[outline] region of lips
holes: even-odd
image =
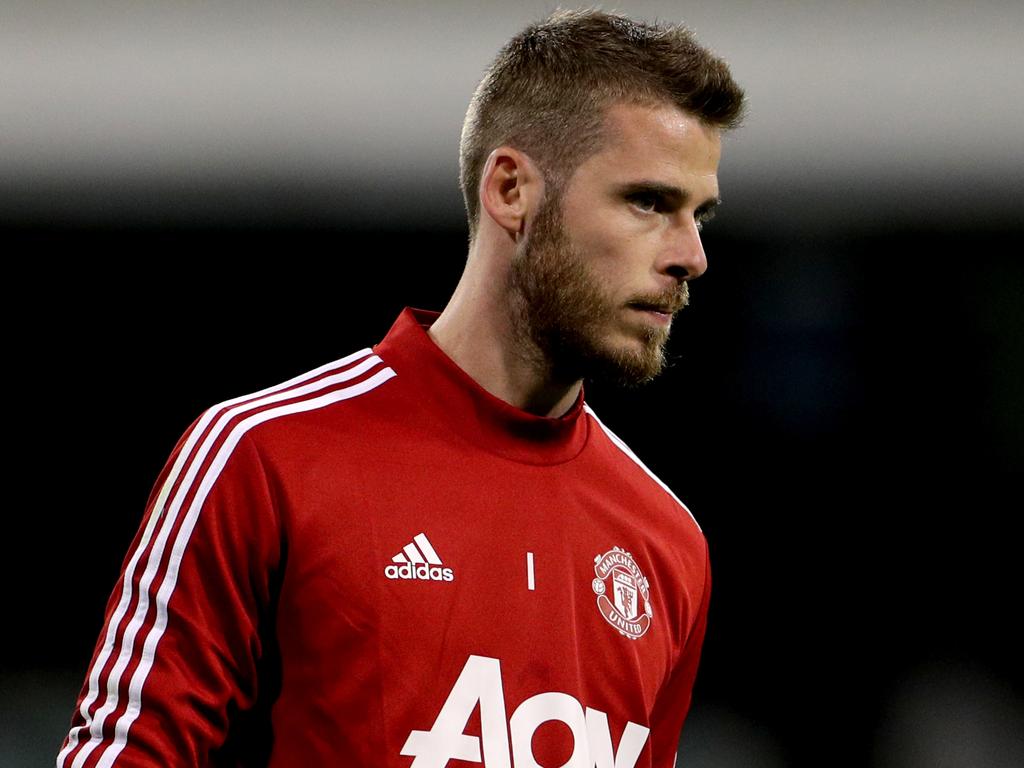
[[[633,300],[627,303],[628,307],[643,311],[654,312],[672,316],[689,305],[689,290],[687,282],[682,282],[676,290],[659,293],[640,294]]]
[[[672,315],[679,311],[683,305],[654,304],[637,302],[632,302],[628,305],[633,308],[645,311],[649,311]]]

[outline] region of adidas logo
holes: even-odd
[[[384,572],[388,579],[447,581],[454,581],[454,574],[451,568],[443,567],[441,560],[424,533],[420,533],[396,555],[392,559],[397,565],[389,565],[385,567]]]

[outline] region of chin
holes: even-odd
[[[594,350],[586,361],[586,378],[598,381],[610,381],[624,387],[633,387],[648,383],[658,376],[665,366],[664,343],[643,343],[634,338],[627,343],[616,345],[605,345]]]

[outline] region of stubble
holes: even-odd
[[[569,382],[584,379],[612,381],[628,388],[649,382],[661,372],[666,364],[665,348],[669,329],[645,323],[635,329],[641,344],[628,348],[615,347],[608,342],[609,329],[618,327],[626,307],[612,301],[593,274],[583,253],[573,245],[565,231],[559,201],[553,196],[546,199],[538,211],[529,236],[521,245],[512,263],[509,288],[513,332],[520,355],[544,376],[554,381]],[[688,300],[687,283],[681,283],[677,290],[668,295],[631,297],[630,303],[684,307]]]

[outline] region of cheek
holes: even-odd
[[[624,207],[603,207],[595,205],[583,216],[579,210],[565,220],[566,231],[575,250],[586,263],[593,279],[606,294],[613,298],[634,294],[638,285],[643,283],[642,266],[646,258],[656,253],[661,243],[657,219],[639,217]]]
[[[589,222],[587,227],[580,227],[573,232],[573,240],[583,252],[596,262],[617,263],[629,254],[635,252],[645,241],[649,241],[655,237],[647,222],[638,222],[635,216],[625,216],[614,212]]]
[[[644,265],[650,261],[648,256],[656,252],[656,244],[653,237],[628,233],[618,230],[610,229],[591,241],[585,251],[594,274],[599,276],[606,289],[614,293],[627,292],[638,283],[642,283],[646,272]]]

